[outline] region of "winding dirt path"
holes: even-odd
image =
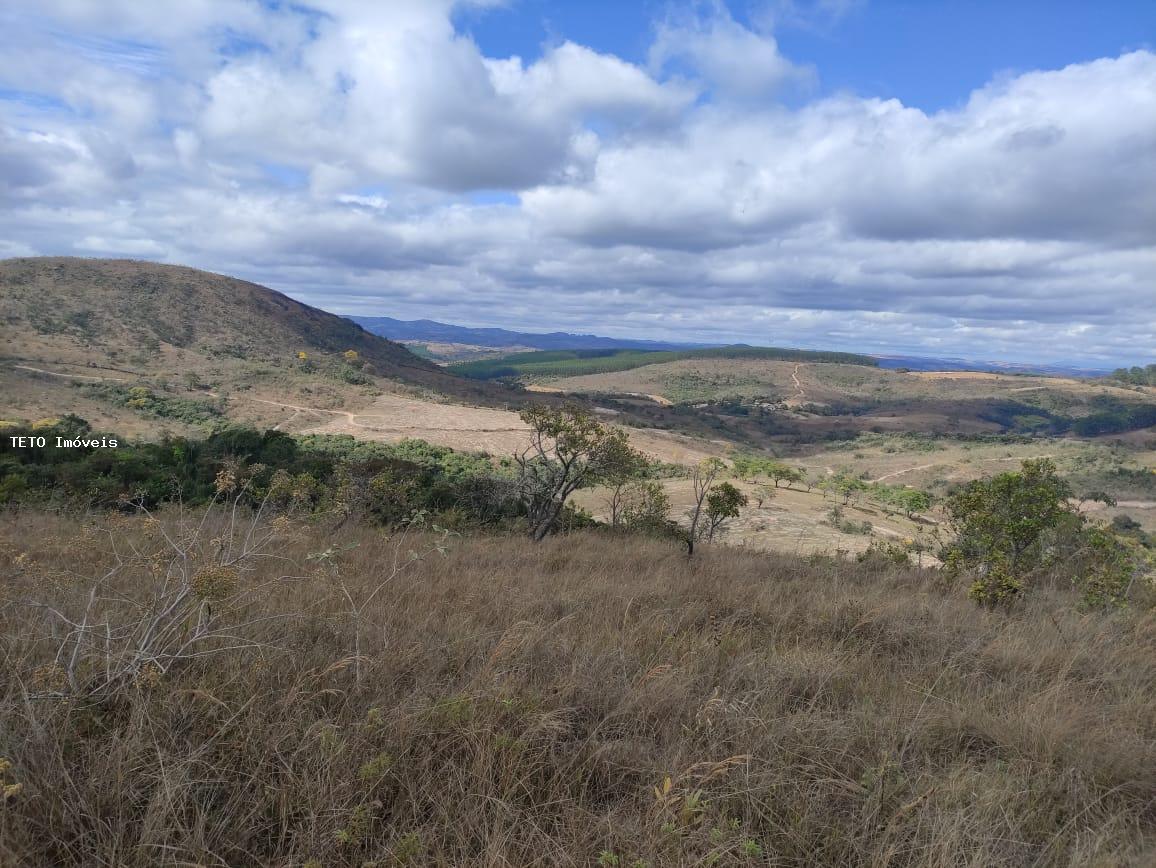
[[[806,392],[801,385],[798,377],[798,373],[802,363],[796,363],[792,372],[791,377],[792,382],[796,390],[796,394],[793,399],[797,401],[805,398]]]
[[[76,374],[51,371],[31,366],[18,364],[13,364],[12,368],[60,378],[100,381],[105,381],[126,382],[126,378]]]
[[[884,474],[869,481],[873,483],[877,483],[913,472],[930,469],[943,464],[943,462],[938,462],[910,467]],[[1050,458],[1056,457],[1054,453],[1047,454],[977,459],[977,463],[1012,462]]]
[[[1057,457],[1053,452],[1048,454],[992,458],[980,459],[980,462],[1008,462],[1045,459]]]
[[[399,433],[409,431],[475,431],[481,433],[493,433],[524,432],[528,430],[528,426],[512,427],[475,427],[433,426],[425,424],[399,425],[395,424],[381,425],[369,424],[357,420],[381,420],[390,421],[393,417],[388,415],[355,413],[341,410],[333,410],[297,405],[244,396],[248,400],[264,404],[294,410],[294,415],[278,424],[287,424],[302,413],[323,414],[342,417],[349,426],[366,430],[388,433],[394,432]]]
[[[871,480],[872,483],[877,483],[909,473],[932,468],[938,465],[939,462],[911,467],[885,474]]]

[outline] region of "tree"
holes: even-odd
[[[953,553],[970,564],[990,569],[996,562],[1004,562],[1013,574],[1018,575],[1038,565],[1043,557],[1042,537],[1045,532],[1058,526],[1061,519],[1070,512],[1066,501],[1073,495],[1070,486],[1058,476],[1054,463],[1047,459],[1024,461],[1020,472],[1006,472],[991,478],[972,481],[946,502],[946,513],[957,538]]]
[[[625,488],[619,517],[621,526],[634,531],[655,531],[667,526],[670,506],[670,499],[660,482],[652,480],[635,480]]]
[[[902,488],[895,493],[894,502],[904,513],[907,518],[913,518],[915,513],[928,509],[931,505],[931,496],[928,492],[912,488]]]
[[[704,515],[706,502],[715,480],[725,467],[722,461],[717,458],[712,457],[703,460],[695,467],[692,477],[692,486],[694,501],[690,511],[690,525],[686,536],[687,552],[688,557],[693,557],[695,541],[701,533],[700,528]]]
[[[778,460],[759,456],[736,456],[732,461],[734,471],[737,477],[746,481],[752,481],[761,476],[766,477],[772,480],[775,488],[779,487],[780,482],[786,481],[788,489],[793,482],[802,481],[804,477],[802,472]]]
[[[758,508],[762,509],[765,501],[773,498],[777,495],[776,487],[769,486],[765,484],[758,484],[755,488],[754,496]]]
[[[725,464],[717,458],[712,457],[704,460],[697,465],[692,476],[694,501],[689,513],[690,525],[685,537],[688,558],[693,556],[696,541],[704,536],[711,541],[725,521],[739,515],[739,508],[748,502],[747,497],[729,482],[716,483],[717,478],[725,468]]]
[[[531,429],[531,444],[514,456],[519,472],[519,493],[527,514],[531,538],[539,542],[552,530],[572,493],[583,486],[623,473],[624,469],[639,462],[639,454],[629,446],[625,432],[605,427],[584,409],[571,404],[559,409],[537,405],[522,410],[521,417]]]
[[[607,503],[611,525],[617,527],[623,520],[623,512],[633,496],[638,494],[637,484],[643,480],[650,464],[649,460],[641,453],[633,452],[632,454],[624,455],[619,463],[602,476],[610,489]]]
[[[744,455],[737,455],[732,460],[732,468],[736,476],[740,479],[746,481],[750,481],[760,473],[762,463],[763,459],[754,456]]]
[[[778,489],[780,481],[786,481],[788,489],[795,482],[804,480],[804,476],[803,472],[778,461],[769,461],[766,466],[765,473],[774,481],[774,487]]]
[[[716,533],[728,519],[738,517],[740,508],[748,503],[748,497],[729,482],[722,482],[711,489],[707,495],[707,500],[708,540],[713,541]]]
[[[818,483],[823,492],[825,498],[828,491],[842,497],[842,505],[847,505],[854,493],[867,489],[867,484],[861,479],[845,472],[841,472],[825,477]]]
[[[1086,518],[1068,504],[1073,495],[1070,485],[1059,476],[1052,460],[1024,460],[1021,470],[971,482],[946,502],[945,510],[956,538],[943,554],[949,573],[965,572],[974,577],[968,596],[985,606],[1009,602],[1023,595],[1033,575],[1048,567],[1069,580],[1080,591],[1085,605],[1100,607],[1123,603],[1137,570],[1136,560],[1127,543],[1106,527],[1088,525]]]

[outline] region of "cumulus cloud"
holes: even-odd
[[[135,256],[197,265],[261,281],[329,309],[519,327],[979,356],[1137,360],[1156,355],[1156,54],[1144,51],[1001,79],[978,89],[954,109],[931,113],[898,102],[849,95],[797,97],[820,75],[782,55],[770,23],[743,25],[721,3],[700,4],[659,21],[645,66],[560,38],[532,58],[490,56],[454,25],[452,0],[321,0],[297,5],[197,0],[175,5],[112,1],[96,6],[76,0],[26,0],[0,12],[0,255],[47,253]],[[824,0],[773,4],[771,21],[835,19],[856,4]]]
[[[704,12],[695,10],[670,18],[659,26],[648,57],[653,68],[662,69],[672,64],[679,68],[685,67],[689,74],[701,76],[714,95],[729,99],[760,100],[772,95],[788,84],[806,83],[813,78],[814,70],[796,65],[783,56],[771,32],[757,32],[737,22],[721,2],[714,2]]]
[[[524,196],[528,210],[562,234],[597,244],[636,239],[641,243],[706,248],[741,244],[816,221],[835,220],[849,236],[895,240],[927,238],[1061,238],[1151,242],[1156,221],[1156,55],[1138,52],[1050,73],[1035,73],[976,92],[963,109],[930,115],[896,102],[841,97],[822,100],[797,111],[740,112],[721,108],[703,109],[687,122],[682,139],[607,147],[600,152],[589,184],[541,186]]]

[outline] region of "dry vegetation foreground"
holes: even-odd
[[[238,539],[218,523],[191,545],[173,519],[109,518],[86,530],[67,518],[10,512],[0,524],[3,672],[0,688],[0,863],[7,865],[622,865],[968,865],[1151,865],[1156,859],[1156,623],[1150,610],[1082,616],[1061,591],[1041,591],[1011,614],[978,609],[931,571],[708,548],[693,562],[666,542],[584,533],[533,544],[517,537],[457,538],[404,569],[362,612],[359,662],[345,593],[364,601],[394,560],[398,540],[364,527],[280,526],[266,556],[242,564],[238,587],[196,584],[216,618],[237,622],[286,615],[226,632],[165,673],[144,661],[135,677],[98,701],[45,698],[61,685],[63,623],[34,600],[78,621],[90,586],[81,578],[107,571],[114,542],[125,561],[84,623],[119,627],[142,615],[134,606],[174,565],[162,528],[192,561],[217,561]],[[423,548],[426,538],[410,537],[400,549]],[[249,605],[234,602],[260,586]]]

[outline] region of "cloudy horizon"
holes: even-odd
[[[871,36],[896,9],[872,0],[641,3],[602,29],[577,26],[565,3],[311,0],[296,4],[217,0],[146,4],[123,0],[17,0],[0,12],[0,257],[40,255],[115,256],[184,264],[250,279],[332,312],[547,332],[559,330],[648,339],[747,343],[1014,361],[1140,364],[1156,360],[1156,19],[1142,4],[1120,4],[1100,32],[1058,37],[1037,57],[1008,37],[959,78],[937,73],[933,51],[889,72],[873,54],[894,49]],[[922,16],[902,38],[951,40],[950,21]]]

